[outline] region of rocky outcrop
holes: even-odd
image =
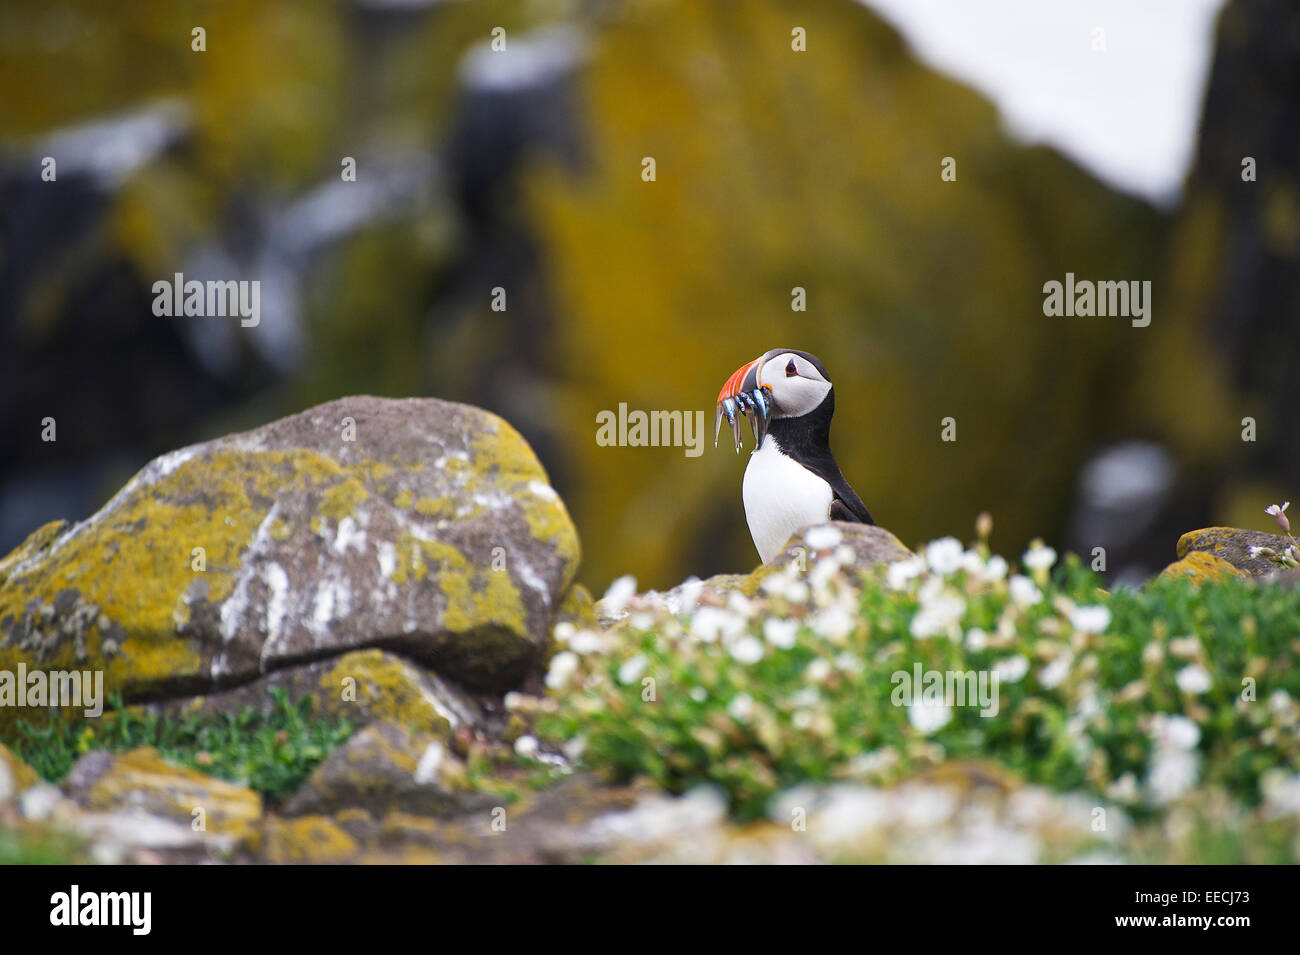
[[[566,510],[525,441],[505,421],[477,409],[436,399],[345,398],[259,428],[167,454],[151,462],[98,513],[76,525],[47,525],[0,563],[0,668],[103,669],[107,692],[120,691],[127,702],[185,697],[229,689],[283,670],[369,647],[395,653],[471,690],[503,691],[522,684],[538,664],[553,622],[568,598],[579,557],[578,537]]]
[[[1291,542],[1286,536],[1233,527],[1211,527],[1192,531],[1181,536],[1177,543],[1177,554],[1182,564],[1200,554],[1208,555],[1219,562],[1225,563],[1245,576],[1260,577],[1271,575],[1280,568],[1265,556],[1252,556],[1252,548],[1268,548],[1280,555]]]
[[[912,558],[914,554],[891,532],[880,526],[841,522],[830,522],[826,524],[807,528],[793,537],[782,552],[765,566],[770,568],[781,569],[793,564],[804,570],[809,561],[836,551],[844,555],[839,562],[844,566],[854,566],[864,571],[873,570],[888,564]],[[839,548],[848,548],[846,553]]]
[[[834,555],[836,566],[848,568],[859,573],[875,573],[888,564],[910,559],[915,556],[893,533],[879,526],[842,522],[829,522],[806,528],[792,536],[785,549],[770,561],[747,574],[718,574],[701,581],[693,578],[667,591],[648,591],[639,595],[617,583],[595,606],[595,619],[600,626],[611,626],[626,618],[631,607],[664,607],[674,612],[688,611],[700,602],[724,603],[732,593],[751,598],[758,593],[764,581],[778,574],[803,578],[818,559]],[[635,580],[624,578],[630,588],[635,588]]]
[[[359,732],[324,761],[285,807],[285,815],[300,816],[358,809],[376,817],[399,811],[415,815],[450,816],[493,802],[493,796],[470,786],[465,766],[444,741],[428,733],[414,733],[391,723],[378,723]]]
[[[115,755],[102,751],[91,751],[79,760],[63,783],[63,790],[82,809],[103,813],[135,812],[189,827],[192,832],[210,834],[218,847],[228,850],[248,842],[262,818],[262,799],[254,790],[202,773],[169,764],[152,748],[144,747]]]
[[[1159,575],[1164,578],[1179,577],[1188,577],[1199,583],[1209,580],[1220,580],[1232,577],[1246,578],[1250,576],[1226,561],[1205,551],[1195,551],[1170,564]]]
[[[248,708],[263,709],[276,691],[283,691],[289,700],[299,700],[310,694],[314,699],[313,716],[332,721],[345,719],[356,728],[384,721],[423,728],[445,739],[458,730],[488,730],[501,721],[485,710],[479,698],[414,662],[391,652],[369,649],[281,670],[232,690],[200,696],[179,698],[146,705],[146,711],[175,718],[203,714],[237,714]]]

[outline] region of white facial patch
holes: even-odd
[[[781,353],[764,362],[759,377],[759,384],[770,386],[779,417],[799,417],[812,411],[820,405],[831,388],[831,383],[825,379],[811,362],[793,353]]]

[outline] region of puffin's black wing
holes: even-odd
[[[838,482],[830,482],[833,492],[833,498],[830,510],[830,519],[837,521],[857,522],[869,525],[874,525],[874,520],[865,505],[841,475]]]
[[[833,495],[829,516],[831,520],[874,525],[874,520],[862,500],[848,483],[828,450],[823,454],[819,453],[803,459],[799,462],[818,475],[830,485]]]

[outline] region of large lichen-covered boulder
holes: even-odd
[[[107,692],[120,690],[128,702],[205,692],[243,684],[275,669],[364,647],[380,647],[403,655],[473,689],[502,690],[517,685],[540,659],[557,608],[569,591],[579,559],[578,539],[568,513],[527,443],[506,421],[479,409],[433,399],[354,397],[331,402],[256,429],[172,452],[151,462],[97,513],[79,524],[43,528],[0,564],[0,668],[104,669]]]

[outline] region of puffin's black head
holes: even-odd
[[[718,408],[715,420],[715,447],[723,416],[732,424],[738,451],[740,446],[739,413],[749,417],[758,449],[767,431],[769,419],[791,419],[814,415],[820,430],[822,418],[828,431],[833,405],[833,387],[820,360],[807,352],[777,348],[769,351],[738,369],[727,381],[718,396]]]

